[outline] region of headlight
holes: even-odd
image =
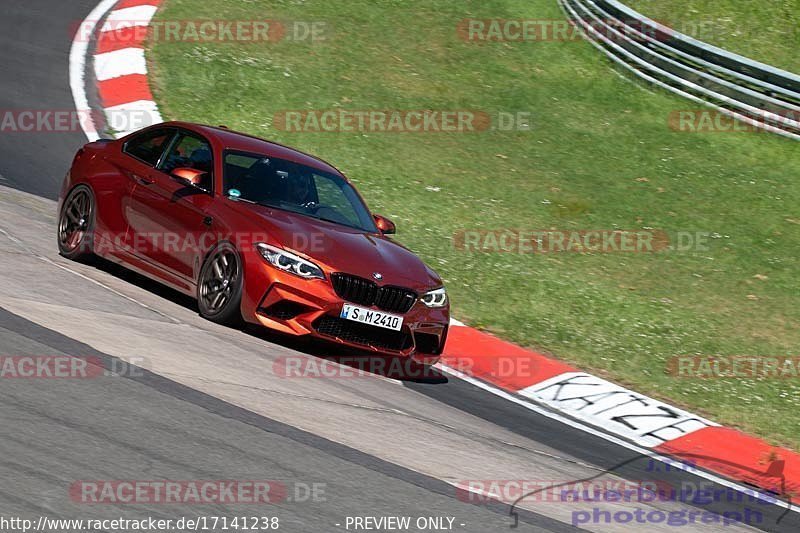
[[[284,250],[262,243],[258,243],[257,248],[262,257],[273,266],[279,269],[307,279],[324,279],[325,277],[322,270],[316,265],[296,255]]]
[[[440,308],[445,306],[447,302],[447,297],[446,293],[445,288],[441,288],[434,290],[430,291],[424,294],[420,299],[426,306],[433,308]]]

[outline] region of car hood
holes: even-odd
[[[266,229],[271,244],[292,250],[334,272],[343,272],[374,280],[373,274],[378,273],[382,276],[380,285],[400,285],[420,292],[441,286],[441,278],[410,250],[384,236],[373,234],[277,209],[259,206],[249,206],[262,224],[258,224]]]

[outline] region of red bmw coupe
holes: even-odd
[[[366,350],[409,357],[426,364],[436,363],[443,349],[449,325],[449,303],[441,278],[414,254],[387,236],[395,232],[394,224],[383,216],[371,214],[358,192],[342,173],[324,161],[290,148],[227,129],[179,122],[169,122],[148,128],[118,140],[100,140],[80,148],[65,179],[59,199],[58,242],[60,254],[70,259],[83,259],[94,254],[120,264],[197,299],[200,315],[218,323],[250,322],[293,335],[309,335]]]

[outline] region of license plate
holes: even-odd
[[[349,320],[397,331],[401,330],[403,323],[403,317],[374,310],[363,308],[349,304],[344,304],[339,317]]]

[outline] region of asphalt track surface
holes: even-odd
[[[347,516],[454,516],[454,531],[504,531],[513,523],[507,504],[474,505],[458,499],[453,483],[470,479],[526,479],[564,482],[601,476],[637,480],[659,478],[673,485],[705,482],[690,473],[678,471],[649,472],[652,462],[613,444],[537,414],[462,381],[445,376],[422,382],[397,382],[379,378],[364,380],[313,379],[290,381],[262,372],[282,357],[329,355],[325,348],[298,346],[257,332],[229,330],[201,321],[189,301],[111,265],[73,265],[55,255],[52,203],[75,150],[86,141],[82,133],[0,133],[0,184],[40,197],[0,190],[0,309],[0,355],[45,355],[96,356],[109,367],[122,358],[144,357],[142,365],[124,376],[81,380],[0,380],[0,512],[0,517],[101,518],[171,518],[208,516],[277,516],[283,531],[344,531]],[[69,110],[74,106],[68,83],[68,58],[72,29],[95,6],[95,0],[31,0],[6,6],[0,21],[0,52],[3,67],[0,110]],[[287,486],[289,499],[274,505],[109,504],[87,505],[70,498],[68,487],[77,480],[156,480],[275,480]],[[573,531],[570,506],[534,502],[518,506],[519,531]],[[753,526],[685,526],[682,530],[800,531],[798,515],[773,506],[757,505],[764,519]],[[589,524],[580,527],[593,531],[673,531],[673,525]],[[720,511],[743,510],[743,503],[717,503],[704,509]],[[315,499],[304,497],[314,484],[321,489]],[[666,504],[653,507],[676,511],[682,506]]]

